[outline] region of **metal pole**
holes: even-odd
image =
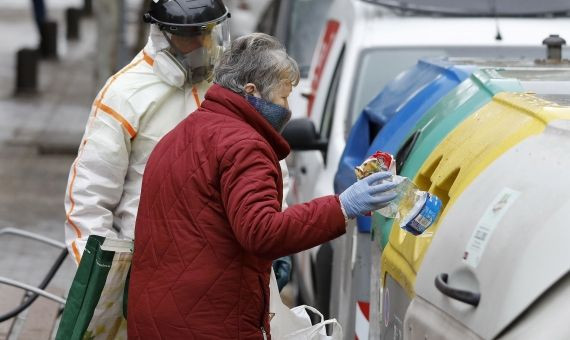
[[[66,36],[68,40],[78,40],[80,32],[80,22],[81,10],[77,8],[66,8]]]
[[[89,17],[93,15],[93,11],[92,0],[84,0],[84,2],[82,10],[82,14],[85,16]]]
[[[29,93],[33,93],[37,92],[38,74],[38,55],[35,49],[24,48],[19,50],[17,53],[16,80],[16,94]]]
[[[41,25],[40,38],[40,49],[42,57],[49,58],[57,58],[57,23],[53,21],[46,21]]]

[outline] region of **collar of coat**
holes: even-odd
[[[255,129],[268,143],[273,149],[280,160],[284,159],[290,152],[290,148],[287,142],[253,106],[242,96],[232,91],[217,84],[213,84],[206,93],[204,101],[201,106],[205,109],[221,114],[237,118],[247,123]]]

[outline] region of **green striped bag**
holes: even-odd
[[[88,240],[77,271],[69,291],[67,299],[56,336],[56,340],[107,339],[127,339],[126,328],[126,308],[128,280],[133,248],[133,242],[128,240],[120,240],[91,235]]]

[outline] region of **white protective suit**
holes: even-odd
[[[133,239],[143,173],[148,157],[158,141],[188,115],[197,109],[211,83],[203,82],[194,86],[186,84],[183,89],[169,85],[163,80],[169,76],[153,71],[154,58],[158,51],[168,46],[168,42],[153,24],[148,43],[132,62],[108,80],[93,104],[85,132],[76,159],[72,165],[69,176],[65,200],[66,215],[65,230],[66,245],[75,260],[78,264],[90,234],[123,239]],[[281,165],[284,180],[283,201],[285,210],[285,198],[288,191],[288,173],[286,165],[282,160]]]

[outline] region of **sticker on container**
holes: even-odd
[[[482,217],[481,217],[468,242],[462,259],[468,264],[474,268],[477,267],[484,252],[485,248],[495,229],[498,224],[510,207],[519,196],[520,192],[505,187],[495,198],[491,205],[486,210]]]

